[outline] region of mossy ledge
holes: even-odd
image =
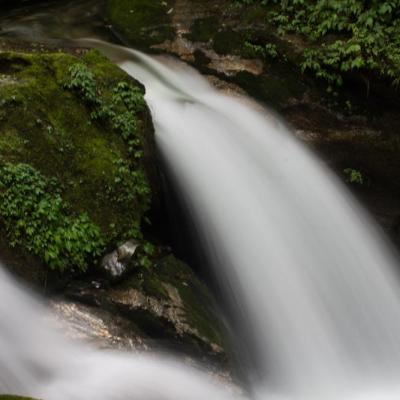
[[[0,400],[34,400],[36,399],[25,397],[23,397],[11,395],[0,395]]]
[[[180,349],[183,353],[209,360],[223,366],[227,366],[228,358],[224,348],[226,332],[218,318],[215,308],[215,300],[205,285],[198,279],[189,266],[177,259],[166,249],[155,257],[153,267],[131,275],[123,281],[111,286],[95,287],[89,282],[76,280],[70,283],[65,292],[67,298],[73,301],[78,301],[127,318],[135,324],[140,337],[172,344],[175,350]]]
[[[149,112],[143,98],[144,88],[95,50],[82,50],[73,55],[62,52],[26,52],[4,51],[0,53],[0,171],[2,206],[0,213],[0,248],[4,255],[3,260],[13,268],[39,283],[45,279],[44,266],[72,272],[84,271],[100,256],[120,242],[133,237],[143,239],[140,225],[151,204],[151,192],[147,177],[147,160],[153,157],[153,129]],[[41,251],[37,242],[45,240],[45,235],[50,235],[60,243],[50,251]],[[57,263],[63,258],[72,260],[73,252],[81,260],[61,265]],[[96,102],[91,102],[83,90],[91,90]],[[87,73],[83,77],[75,72],[79,68]],[[87,226],[92,233],[88,237],[85,233]],[[67,225],[75,228],[66,232]],[[68,219],[62,223],[61,216]]]
[[[175,29],[171,26],[170,11],[174,4],[172,0],[165,1],[157,0],[111,0],[107,2],[106,10],[107,16],[117,34],[121,34],[123,38],[133,45],[142,48],[147,48],[153,45],[159,44],[168,39],[173,39],[175,35]]]

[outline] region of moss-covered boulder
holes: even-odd
[[[2,51],[0,56],[0,245],[6,261],[27,273],[27,263],[32,271],[35,265],[44,264],[55,270],[84,271],[109,249],[124,240],[133,238],[142,239],[140,227],[144,215],[150,207],[151,192],[147,177],[147,159],[153,155],[153,130],[150,115],[143,98],[143,87],[96,51],[83,51],[76,55],[59,52],[24,52]]]
[[[47,51],[18,51],[0,51],[0,209],[0,251],[7,266],[29,281],[46,287],[49,283],[62,284],[72,302],[84,303],[112,329],[117,324],[123,327],[122,337],[166,343],[200,357],[208,355],[220,361],[225,359],[218,320],[213,310],[213,300],[206,287],[186,265],[173,257],[169,248],[152,245],[143,234],[141,226],[151,205],[151,191],[148,177],[154,175],[153,129],[149,112],[143,98],[143,87],[95,50],[75,50],[71,53]],[[116,255],[116,263],[128,262],[127,267],[115,280],[103,272],[107,255]],[[87,275],[80,275],[87,270],[91,272]],[[130,330],[125,336],[125,326]]]
[[[160,0],[109,0],[106,7],[107,11],[107,16],[115,31],[131,44],[142,48],[161,43],[168,39],[173,39],[175,30],[171,25],[170,12],[174,2],[171,0],[164,1]]]

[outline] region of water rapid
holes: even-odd
[[[135,51],[92,40],[89,44],[100,48],[130,74],[145,84],[155,125],[157,144],[174,183],[196,228],[199,244],[204,251],[231,307],[235,312],[235,338],[240,360],[257,360],[248,371],[251,396],[256,399],[325,399],[385,400],[399,398],[400,348],[400,288],[395,271],[397,261],[374,225],[337,180],[312,154],[295,140],[285,125],[276,117],[252,104],[217,93],[199,74],[175,61],[160,61]],[[212,385],[204,374],[160,356],[143,356],[100,351],[70,343],[41,322],[45,313],[43,306],[0,272],[0,372],[0,391],[33,395],[46,400],[93,399],[181,400],[227,399],[232,397],[223,388]]]

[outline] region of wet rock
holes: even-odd
[[[50,309],[49,321],[66,336],[81,343],[85,342],[99,349],[119,350],[137,353],[163,351],[167,348],[171,348],[177,352],[181,346],[168,339],[154,338],[144,332],[131,315],[100,307],[84,304],[78,301],[70,300],[60,297],[51,298],[49,303]],[[223,385],[236,396],[244,394],[239,386],[235,384],[231,372],[226,364],[220,364],[221,357],[216,361],[215,357],[206,361],[213,361],[207,364],[207,372],[216,383]],[[186,351],[182,355],[182,361],[189,366],[196,368],[203,367],[204,358],[199,360],[198,354],[190,353]]]
[[[226,358],[223,346],[223,330],[215,309],[215,301],[206,287],[194,274],[188,266],[170,255],[158,260],[153,267],[135,272],[126,279],[110,287],[95,288],[91,284],[83,282],[71,284],[67,291],[68,298],[103,310],[107,310],[118,316],[126,318],[136,326],[141,336],[157,342],[162,342],[164,347],[171,347],[181,352],[204,358],[225,362]]]
[[[143,336],[134,323],[125,318],[107,310],[60,298],[53,298],[49,303],[51,312],[50,321],[68,337],[74,340],[80,341],[84,341],[98,348],[113,349],[142,352],[149,350],[152,346]]]
[[[117,249],[103,257],[99,267],[100,271],[104,277],[111,281],[115,282],[121,279],[134,269],[134,263],[133,261],[135,253],[139,245],[137,241],[133,240],[129,240],[117,248]]]

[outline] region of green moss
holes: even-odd
[[[108,17],[115,29],[119,32],[132,44],[141,47],[146,47],[164,42],[165,40],[173,38],[175,33],[171,25],[171,21],[168,12],[173,5],[172,1],[150,0],[108,0],[107,5],[107,11]]]
[[[161,275],[161,279],[165,279],[169,283],[176,287],[184,305],[185,317],[189,324],[197,329],[199,333],[211,342],[221,345],[222,341],[218,320],[214,314],[213,301],[208,290],[205,285],[201,282],[197,278],[186,264],[172,256],[168,256],[161,260],[158,266]]]
[[[72,213],[87,213],[93,223],[99,226],[102,235],[107,238],[109,248],[119,241],[128,238],[128,232],[134,227],[140,226],[140,222],[149,205],[149,192],[143,193],[141,189],[146,178],[143,160],[134,158],[129,150],[129,143],[115,130],[110,122],[92,118],[93,109],[73,90],[68,90],[65,86],[71,78],[69,69],[78,63],[84,63],[92,72],[96,79],[96,96],[107,101],[115,96],[115,86],[123,82],[143,94],[142,87],[96,51],[90,51],[81,58],[62,53],[41,54],[4,52],[0,54],[0,159],[1,163],[28,164],[45,177],[54,177],[60,182],[63,200],[69,204]],[[138,143],[141,151],[151,149],[152,129],[147,108],[143,107],[136,112],[136,134],[140,139]],[[121,164],[129,166],[131,173],[123,175],[124,179],[121,183]],[[129,111],[122,101],[118,106],[117,115]],[[133,191],[126,196],[127,188]],[[109,201],[116,198],[121,201]]]
[[[0,138],[0,152],[5,155],[9,155],[7,156],[11,159],[13,154],[17,154],[20,155],[24,153],[25,147],[28,143],[28,141],[21,138],[16,130],[12,128],[9,129],[11,130],[3,132]]]
[[[26,397],[15,396],[13,395],[0,395],[0,400],[34,400],[34,399]]]

